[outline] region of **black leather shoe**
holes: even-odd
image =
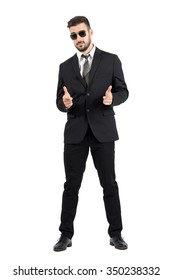
[[[66,247],[71,247],[72,245],[72,241],[68,238],[62,235],[61,236],[58,242],[54,245],[53,250],[57,252],[66,250],[68,248]]]
[[[128,247],[127,243],[125,242],[121,236],[121,235],[119,236],[115,236],[111,238],[110,239],[110,245],[115,247],[116,249],[123,250],[127,249]]]

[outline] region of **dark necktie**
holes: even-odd
[[[83,74],[82,72],[83,77],[88,85],[89,81],[89,77],[90,67],[88,59],[90,55],[83,55],[81,56],[86,59],[85,60],[83,67]]]

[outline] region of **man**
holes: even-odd
[[[93,31],[87,18],[82,16],[77,16],[68,21],[68,27],[70,32],[70,36],[77,50],[76,54],[60,65],[56,104],[59,110],[67,113],[67,122],[65,126],[64,137],[64,161],[66,177],[62,201],[61,223],[59,229],[61,233],[61,237],[54,247],[54,251],[62,251],[73,245],[71,240],[74,233],[73,223],[76,212],[78,200],[78,194],[81,184],[89,149],[90,149],[94,164],[98,172],[100,183],[103,189],[103,195],[106,214],[109,225],[108,231],[110,238],[110,245],[114,246],[118,249],[127,249],[127,244],[122,238],[121,234],[122,228],[121,211],[117,183],[115,179],[114,162],[114,141],[118,139],[118,135],[114,115],[113,107],[122,103],[128,98],[128,91],[125,83],[120,60],[116,55],[102,51],[93,45],[92,40]]]

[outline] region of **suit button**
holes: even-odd
[[[90,93],[87,93],[88,98],[90,95]]]
[[[88,114],[90,111],[90,109],[85,110],[87,111]]]

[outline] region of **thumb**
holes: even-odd
[[[111,85],[107,88],[106,95],[107,96],[109,96],[111,94],[112,95],[111,91],[112,89],[112,85]]]
[[[63,87],[64,93],[63,97],[62,97],[65,102],[65,100],[68,101],[72,101],[73,99],[70,95],[66,87],[65,86]]]
[[[107,90],[109,92],[111,92],[112,89],[112,85],[110,85]]]
[[[64,95],[69,95],[70,97],[70,95],[66,87],[64,85],[63,89],[64,91]]]

